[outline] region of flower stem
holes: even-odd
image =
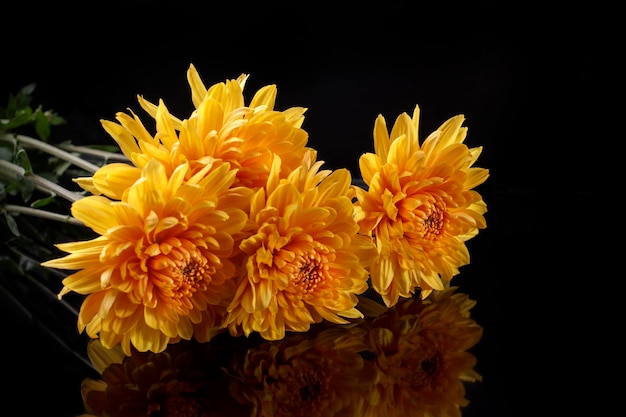
[[[91,173],[95,173],[99,168],[98,166],[59,148],[41,141],[24,135],[14,134],[0,134],[0,140],[10,141],[14,139],[16,140],[25,147],[37,149],[67,161]]]
[[[17,205],[12,205],[8,204],[3,207],[7,212],[30,215],[50,220],[52,220],[79,226],[84,226],[84,223],[77,219],[69,215],[58,214],[44,210],[21,206]]]
[[[113,160],[124,162],[128,162],[130,160],[123,154],[114,152],[110,152],[92,148],[81,146],[77,146],[69,144],[58,144],[59,148],[63,149],[69,152],[77,152],[77,153],[99,157],[106,161]]]
[[[31,172],[27,173],[23,168],[6,161],[0,160],[0,167],[7,172],[14,174],[15,178],[19,180],[19,179],[23,178],[34,183],[37,188],[41,190],[53,193],[62,197],[71,202],[76,201],[84,197],[81,194],[67,190],[67,189],[45,178]]]

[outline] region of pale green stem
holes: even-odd
[[[69,152],[76,152],[82,154],[96,156],[105,160],[114,160],[124,162],[128,162],[129,160],[124,154],[112,152],[104,151],[97,149],[90,148],[82,146],[77,146],[69,144],[58,144],[59,148],[63,149]]]
[[[80,226],[84,226],[84,223],[73,217],[69,215],[60,214],[38,209],[16,205],[5,205],[4,208],[7,212],[23,214],[42,218],[70,224]]]
[[[9,173],[14,174],[15,178],[19,179],[23,178],[34,183],[37,188],[44,191],[47,191],[60,196],[71,202],[74,202],[84,197],[79,193],[73,192],[45,178],[33,173],[25,173],[24,169],[14,164],[12,164],[6,161],[0,160],[0,168]]]
[[[69,162],[91,173],[95,173],[100,167],[57,147],[27,136],[15,134],[0,134],[0,140],[10,141],[11,140],[16,140],[26,147],[37,149],[52,155]]]

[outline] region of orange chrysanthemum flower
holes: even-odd
[[[476,381],[482,378],[474,369],[476,358],[468,350],[478,342],[482,335],[482,329],[470,316],[470,310],[476,303],[465,294],[455,293],[456,287],[452,287],[440,292],[435,290],[425,301],[418,297],[400,300],[396,305],[369,322],[369,344],[376,357],[379,379],[367,395],[368,403],[364,417],[394,416],[429,417],[461,417],[460,408],[469,403],[465,397],[464,381]]]
[[[412,118],[404,113],[397,118],[390,134],[381,115],[376,120],[374,130],[375,153],[363,154],[359,160],[362,177],[368,189],[356,188],[356,212],[361,232],[375,237],[378,254],[370,269],[372,286],[383,298],[388,307],[394,305],[400,297],[410,297],[418,286],[424,298],[434,289],[440,290],[459,272],[458,268],[469,263],[469,255],[465,242],[487,225],[483,216],[487,208],[480,194],[473,189],[488,178],[488,170],[472,166],[483,148],[469,148],[463,143],[468,129],[462,126],[464,118],[461,114],[446,121],[420,145],[418,137],[419,107],[416,106]]]
[[[121,199],[125,190],[139,177],[141,169],[152,159],[158,159],[165,167],[169,176],[179,164],[188,162],[190,166],[188,176],[194,175],[208,165],[217,166],[225,161],[238,173],[232,186],[261,187],[266,183],[274,154],[279,155],[283,161],[283,175],[298,167],[307,148],[308,133],[301,128],[306,108],[294,107],[281,112],[274,110],[277,89],[275,85],[268,85],[258,90],[247,106],[244,100],[243,91],[248,75],[241,75],[238,79],[216,84],[207,89],[202,82],[195,68],[192,64],[187,74],[195,109],[190,117],[182,121],[169,113],[162,99],[157,106],[138,96],[139,103],[156,121],[156,134],[152,136],[136,114],[117,113],[116,118],[119,123],[103,120],[102,126],[115,140],[134,166],[120,163],[112,163],[103,167],[91,177],[75,180],[81,187],[95,194],[104,194],[115,199]]]
[[[89,241],[58,244],[58,248],[70,254],[44,263],[48,267],[79,270],[63,279],[64,287],[58,297],[70,291],[88,295],[81,306],[78,323],[80,332],[86,330],[91,338],[100,337],[104,346],[108,348],[120,343],[128,355],[131,345],[141,351],[161,352],[169,342],[193,337],[201,341],[209,340],[221,323],[221,317],[235,290],[234,278],[239,267],[230,260],[236,245],[236,239],[246,223],[249,196],[243,188],[235,192],[231,187],[236,174],[225,164],[207,174],[200,172],[186,182],[188,164],[179,165],[168,178],[164,165],[153,159],[143,168],[141,176],[124,194],[124,201],[112,201],[102,196],[88,196],[72,204],[72,215],[101,236]]]
[[[376,251],[370,238],[358,234],[358,225],[354,221],[350,172],[344,169],[333,171],[320,169],[323,162],[314,160],[314,153],[310,153],[303,163],[286,178],[281,179],[281,159],[276,155],[266,186],[258,190],[252,198],[249,216],[253,231],[251,235],[242,241],[240,248],[244,255],[242,272],[235,297],[229,307],[225,322],[233,334],[259,332],[265,339],[274,340],[283,338],[286,331],[308,331],[310,324],[322,322],[323,318],[334,323],[347,323],[346,318],[351,319],[363,316],[355,307],[358,301],[357,295],[366,291],[368,274],[366,268]]]
[[[309,333],[293,333],[278,342],[274,341],[266,342],[248,351],[243,360],[239,360],[234,364],[231,392],[241,403],[253,405],[252,417],[361,417],[367,392],[376,379],[376,372],[372,362],[366,361],[360,353],[367,349],[363,329],[331,325],[332,327],[321,326],[321,330],[312,328]]]
[[[191,341],[184,341],[169,345],[165,351],[157,353],[133,351],[130,356],[124,356],[119,348],[107,350],[96,339],[88,344],[88,353],[95,367],[101,375],[101,379],[87,378],[83,381],[82,388],[83,403],[87,412],[83,417],[141,417],[150,416],[249,417],[251,412],[250,405],[238,403],[228,392],[229,378],[222,369],[223,363],[228,361],[230,353],[226,349],[226,343],[199,343]]]

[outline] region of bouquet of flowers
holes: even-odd
[[[185,119],[171,114],[162,100],[154,104],[139,96],[139,106],[150,116],[149,123],[132,110],[116,114],[115,121],[102,120],[102,126],[116,145],[95,147],[47,143],[50,127],[63,121],[56,113],[28,107],[28,89],[11,99],[0,120],[2,212],[15,241],[28,239],[23,227],[34,227],[44,249],[28,255],[46,272],[47,283],[59,279],[58,301],[74,295],[78,307],[73,325],[88,338],[87,355],[98,377],[86,377],[80,387],[86,416],[390,416],[460,416],[467,402],[465,384],[481,380],[471,348],[482,338],[482,327],[469,316],[475,302],[450,282],[470,260],[466,242],[484,228],[487,207],[476,187],[488,179],[488,169],[473,166],[483,149],[465,146],[464,115],[453,116],[423,140],[418,139],[420,106],[398,116],[390,130],[382,114],[373,122],[374,151],[361,154],[357,178],[346,169],[326,170],[303,127],[305,107],[276,110],[277,86],[268,84],[246,99],[244,92],[248,74],[206,87],[193,64],[186,73],[195,110]],[[50,229],[21,219],[35,216],[46,224],[55,221],[64,226]],[[21,259],[13,267],[23,275],[25,252],[17,246],[13,254]],[[16,132],[27,127],[34,128],[34,138]]]

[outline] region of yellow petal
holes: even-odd
[[[87,196],[73,203],[71,209],[72,215],[100,235],[105,235],[109,229],[118,225],[114,212],[111,207],[111,201],[105,197],[99,196]]]

